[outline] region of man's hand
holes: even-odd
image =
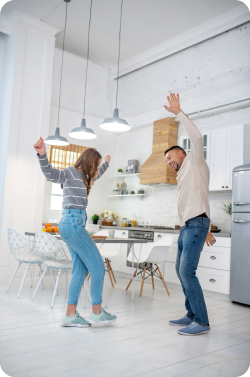
[[[46,146],[44,141],[41,136],[40,138],[36,143],[34,146],[34,148],[36,151],[40,156],[45,154],[46,152]]]
[[[109,154],[105,156],[105,162],[108,162],[109,164],[111,157]]]
[[[174,113],[176,115],[180,112],[181,112],[180,104],[179,99],[179,95],[178,93],[176,97],[175,94],[171,93],[170,96],[167,97],[169,103],[169,107],[168,108],[165,104],[164,107],[164,108],[170,112]]]
[[[216,241],[216,240],[213,236],[211,232],[208,232],[206,239],[206,245],[208,246],[212,246]]]

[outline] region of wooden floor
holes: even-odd
[[[23,292],[19,300],[16,297],[21,279],[15,279],[9,293],[5,292],[8,280],[1,278],[0,283],[0,337],[1,341],[0,354],[2,368],[7,375],[22,377],[26,376],[35,377],[57,376],[62,377],[123,377],[128,376],[171,377],[175,376],[190,377],[236,377],[245,373],[248,368],[250,360],[250,308],[229,302],[206,297],[211,327],[210,334],[193,337],[177,335],[177,328],[168,324],[168,319],[176,319],[185,314],[183,293],[179,291],[171,289],[169,298],[164,288],[156,285],[154,293],[150,284],[144,284],[143,296],[139,299],[139,284],[137,284],[134,302],[131,302],[131,291],[124,291],[129,280],[118,278],[115,288],[111,288],[108,276],[105,277],[104,294],[104,305],[108,305],[108,311],[118,316],[117,321],[105,327],[86,328],[86,329],[60,327],[60,321],[65,311],[64,280],[60,284],[59,295],[56,299],[54,309],[50,308],[52,293],[51,276],[45,276],[45,290],[39,290],[34,301],[29,300],[33,290],[28,279],[25,284]],[[78,310],[86,319],[90,316],[90,304],[83,310],[81,301]]]

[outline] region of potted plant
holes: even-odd
[[[135,191],[131,191],[130,195],[131,194],[135,194]]]
[[[118,169],[118,173],[121,174],[123,174],[123,170],[122,169]]]
[[[97,224],[99,219],[99,215],[95,214],[92,216],[93,224]]]
[[[231,202],[227,204],[223,203],[223,209],[228,215],[232,216],[232,204]]]

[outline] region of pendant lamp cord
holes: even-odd
[[[123,1],[123,0],[121,1],[121,5],[120,18],[120,22],[119,39],[119,44],[118,61],[118,66],[117,83],[116,100],[116,107],[117,109],[118,93],[118,86],[119,76],[119,72],[120,56],[120,51],[121,35],[121,29],[122,17]]]
[[[57,127],[59,127],[59,123],[60,109],[61,93],[62,76],[63,69],[64,53],[65,36],[66,29],[67,23],[67,9],[68,3],[66,3],[66,8],[65,23],[63,39],[63,47],[62,56],[61,69],[60,86],[59,95],[59,99],[58,116]]]
[[[87,61],[86,68],[85,85],[84,101],[83,118],[85,117],[85,106],[86,96],[87,80],[88,67],[89,55],[89,45],[90,29],[91,22],[92,6],[92,0],[91,0],[90,9],[89,28],[88,26],[88,37],[87,54]]]

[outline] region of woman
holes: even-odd
[[[99,152],[94,149],[90,148],[84,151],[77,160],[74,167],[68,167],[62,170],[52,168],[47,158],[44,140],[40,137],[34,147],[38,154],[38,157],[42,172],[51,182],[61,184],[63,189],[63,216],[60,222],[59,227],[60,236],[67,245],[73,261],[72,278],[70,283],[67,310],[62,321],[62,326],[83,327],[88,327],[94,324],[110,323],[116,320],[116,316],[108,313],[101,308],[103,287],[105,271],[104,263],[97,247],[85,228],[87,219],[86,210],[91,186],[96,179],[100,178],[107,169],[110,161],[110,155],[105,156],[105,162],[101,165],[102,157]],[[76,310],[81,289],[89,271],[91,274],[91,285],[92,311],[89,322],[81,317]]]

